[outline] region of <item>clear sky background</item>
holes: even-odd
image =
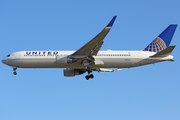
[[[152,65],[148,65],[135,68],[125,69],[111,73],[101,73],[93,72],[95,78],[88,81],[84,79],[86,74],[74,77],[63,77],[63,69],[17,69],[18,76],[14,76],[12,68],[0,63],[1,72],[0,77],[0,120],[111,120],[180,120],[180,57],[179,53],[180,49],[180,30],[178,26],[173,38],[171,45],[177,45],[172,54],[174,57],[175,62],[163,62]],[[39,50],[77,50],[99,33],[104,28],[114,15],[118,16],[111,30],[104,40],[105,41],[101,50],[142,50],[151,42],[170,24],[180,24],[180,0],[92,0],[90,1],[80,0],[2,0],[0,2],[0,59],[3,59],[8,54],[16,51]]]

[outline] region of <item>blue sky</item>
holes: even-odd
[[[179,72],[180,64],[179,48],[180,42],[180,30],[178,26],[173,38],[171,45],[177,45],[175,49],[172,53],[174,57],[175,62],[163,62],[152,65],[148,65],[136,68],[126,69],[112,73],[98,73],[94,72],[95,78],[89,81],[85,80],[84,75],[68,78],[63,76],[63,69],[17,69],[18,75],[14,77],[12,68],[1,63],[0,66],[1,70],[0,79],[0,120],[41,120],[55,120],[59,119],[68,120],[97,120],[101,119],[106,120],[112,119],[135,120],[171,120],[180,120],[180,76]],[[89,1],[79,0],[69,0],[63,1],[59,0],[15,0],[1,0],[0,3],[0,58],[2,59],[8,54],[16,51],[37,50],[77,50],[90,40],[104,28],[114,15],[118,16],[111,30],[107,36],[101,50],[105,50],[109,49],[116,50],[142,50],[152,41],[170,24],[180,24],[180,18],[179,14],[180,8],[180,0],[163,1],[161,0],[151,0],[147,1],[141,0],[93,0]]]

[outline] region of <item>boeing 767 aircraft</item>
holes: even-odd
[[[165,61],[173,61],[173,57],[174,56],[170,55],[176,45],[169,46],[172,38],[177,26],[176,24],[172,24],[167,27],[161,34],[144,49],[140,51],[113,51],[109,50],[105,51],[99,51],[102,46],[104,42],[104,39],[110,30],[116,18],[115,15],[105,28],[96,36],[86,44],[77,51],[25,51],[15,52],[8,55],[1,61],[5,64],[13,67],[13,74],[15,75],[17,74],[16,69],[19,68],[64,68],[64,76],[68,77],[82,74],[86,72],[89,74],[84,77],[88,80],[90,78],[94,78],[92,71],[113,72],[114,70],[106,68],[117,68],[118,71],[121,68],[128,68],[140,66]]]

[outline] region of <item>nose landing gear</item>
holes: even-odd
[[[17,67],[13,67],[13,72],[14,70],[13,74],[16,75],[17,75],[17,71],[16,73]]]

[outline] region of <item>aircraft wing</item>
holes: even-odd
[[[97,55],[98,52],[102,46],[103,42],[104,44],[103,40],[106,36],[110,30],[117,16],[114,16],[105,28],[96,36],[86,44],[78,50],[71,55],[71,57],[75,58],[82,57],[82,56],[85,57],[90,56]]]

